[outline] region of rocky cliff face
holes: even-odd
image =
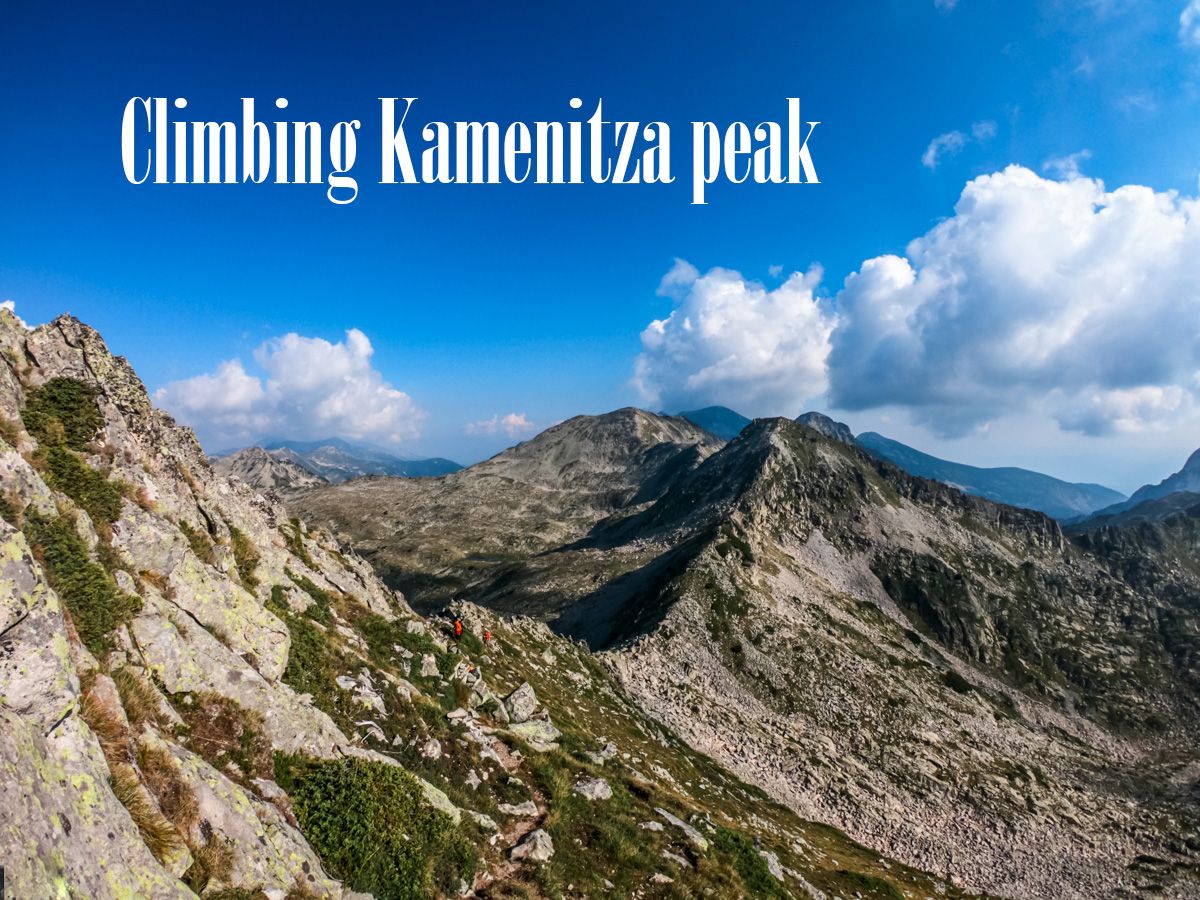
[[[0,795],[0,856],[11,896],[310,898],[479,896],[830,897],[960,896],[945,882],[864,849],[830,828],[805,821],[699,754],[638,709],[586,649],[529,620],[507,621],[474,606],[454,607],[467,625],[461,641],[448,640],[443,626],[421,619],[356,556],[284,511],[275,499],[211,469],[192,434],[155,409],[126,361],[110,353],[96,333],[69,316],[31,330],[0,309]],[[623,457],[646,476],[602,496],[601,485],[620,483],[560,457],[560,469],[580,474],[576,496],[591,515],[644,507],[639,485],[674,466],[685,472],[703,452],[694,446],[663,452],[650,424]],[[507,483],[524,460],[494,462],[496,483]],[[526,493],[541,464],[526,469]]]
[[[1196,727],[1200,681],[1196,664],[1195,593],[1187,583],[1165,594],[1086,545],[1069,541],[1055,521],[1037,512],[999,505],[920,478],[792,421],[757,421],[724,448],[682,468],[649,502],[587,519],[561,532],[542,530],[535,550],[521,543],[529,522],[499,514],[508,495],[470,469],[454,477],[471,485],[470,513],[450,483],[431,483],[426,503],[445,512],[441,541],[506,548],[503,558],[482,563],[462,553],[404,559],[410,580],[422,572],[505,614],[533,614],[597,649],[637,704],[698,749],[800,814],[834,824],[869,846],[978,889],[1015,897],[1120,897],[1150,883],[1169,896],[1195,896],[1198,844]],[[319,510],[348,537],[365,536],[374,552],[387,553],[387,536],[367,528],[346,503]],[[412,527],[399,507],[388,526],[402,535]],[[538,515],[555,524],[552,486]],[[470,515],[473,531],[455,534],[453,523]]]

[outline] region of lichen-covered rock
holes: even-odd
[[[78,694],[78,682],[70,663],[70,655],[61,605],[35,561],[24,536],[0,519],[0,705],[28,718],[34,728],[44,733],[73,709]]]
[[[79,716],[79,683],[72,664],[65,622],[59,600],[34,561],[23,536],[0,521],[0,799],[0,858],[5,866],[7,895],[15,897],[186,897],[195,896],[162,867],[142,841],[130,816],[108,787],[109,769],[95,737]]]
[[[177,526],[127,503],[125,513],[113,528],[114,545],[130,560],[135,571],[151,571],[166,576],[171,602],[223,640],[238,654],[246,654],[251,663],[269,680],[278,680],[286,667],[290,638],[286,626],[238,583],[227,575],[200,561],[187,545]]]
[[[262,715],[266,734],[276,748],[289,753],[305,753],[324,758],[336,756],[348,741],[330,718],[285,684],[269,681],[231,650],[153,591],[149,591],[142,611],[129,625],[140,663],[158,679],[170,694],[212,691],[229,698]]]

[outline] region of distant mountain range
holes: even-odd
[[[457,471],[463,467],[445,458],[408,459],[377,448],[353,443],[335,437],[321,441],[268,441],[261,446],[222,454],[214,458],[214,465],[229,474],[235,475],[255,487],[287,493],[325,483],[336,484],[367,475],[377,475],[410,478],[439,476]]]
[[[971,494],[1010,505],[1039,510],[1057,519],[1068,520],[1088,515],[1101,508],[1124,500],[1124,495],[1101,485],[1085,483],[1071,483],[1037,472],[1015,467],[982,468],[940,459],[873,432],[857,435],[859,445],[878,457],[888,460],[911,474],[943,482]]]
[[[838,441],[858,446],[914,475],[942,482],[970,494],[1014,506],[1038,510],[1063,521],[1078,520],[1125,501],[1125,495],[1101,485],[1086,483],[1071,483],[1037,472],[1015,467],[982,468],[938,458],[876,433],[866,432],[855,437],[847,426],[821,413],[809,412],[798,417],[796,421]],[[715,406],[678,414],[711,433],[726,440],[733,440],[752,420],[726,407]],[[1185,477],[1187,469],[1158,486],[1143,488],[1146,493],[1166,487],[1165,493],[1183,489],[1200,490],[1200,462],[1195,455],[1188,465],[1196,464],[1194,470]],[[1149,493],[1143,499],[1164,494]],[[1120,506],[1114,512],[1130,507]]]
[[[712,406],[696,410],[680,412],[678,416],[684,418],[713,435],[728,441],[737,436],[752,420],[731,409],[721,406]]]
[[[1114,516],[1132,510],[1148,501],[1158,500],[1179,493],[1200,493],[1200,449],[1191,454],[1181,469],[1155,485],[1145,485],[1134,492],[1128,499],[1103,508],[1095,512],[1094,518]]]

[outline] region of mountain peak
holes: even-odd
[[[830,438],[851,445],[856,443],[852,432],[848,426],[820,412],[810,411],[800,416],[794,421],[812,428]]]

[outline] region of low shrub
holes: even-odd
[[[122,593],[104,568],[90,560],[86,546],[70,522],[60,517],[49,519],[31,516],[24,529],[36,556],[46,570],[49,582],[69,610],[81,640],[93,654],[103,657],[111,647],[111,635],[114,630],[131,619],[141,608],[140,598]]]
[[[63,446],[57,445],[45,449],[40,458],[44,464],[46,481],[49,486],[65,494],[90,516],[97,525],[113,523],[121,514],[123,496],[120,487],[82,461],[75,453]]]
[[[27,430],[42,446],[61,443],[74,450],[83,450],[105,423],[96,401],[100,391],[95,387],[73,378],[57,377],[29,393],[22,415]]]

